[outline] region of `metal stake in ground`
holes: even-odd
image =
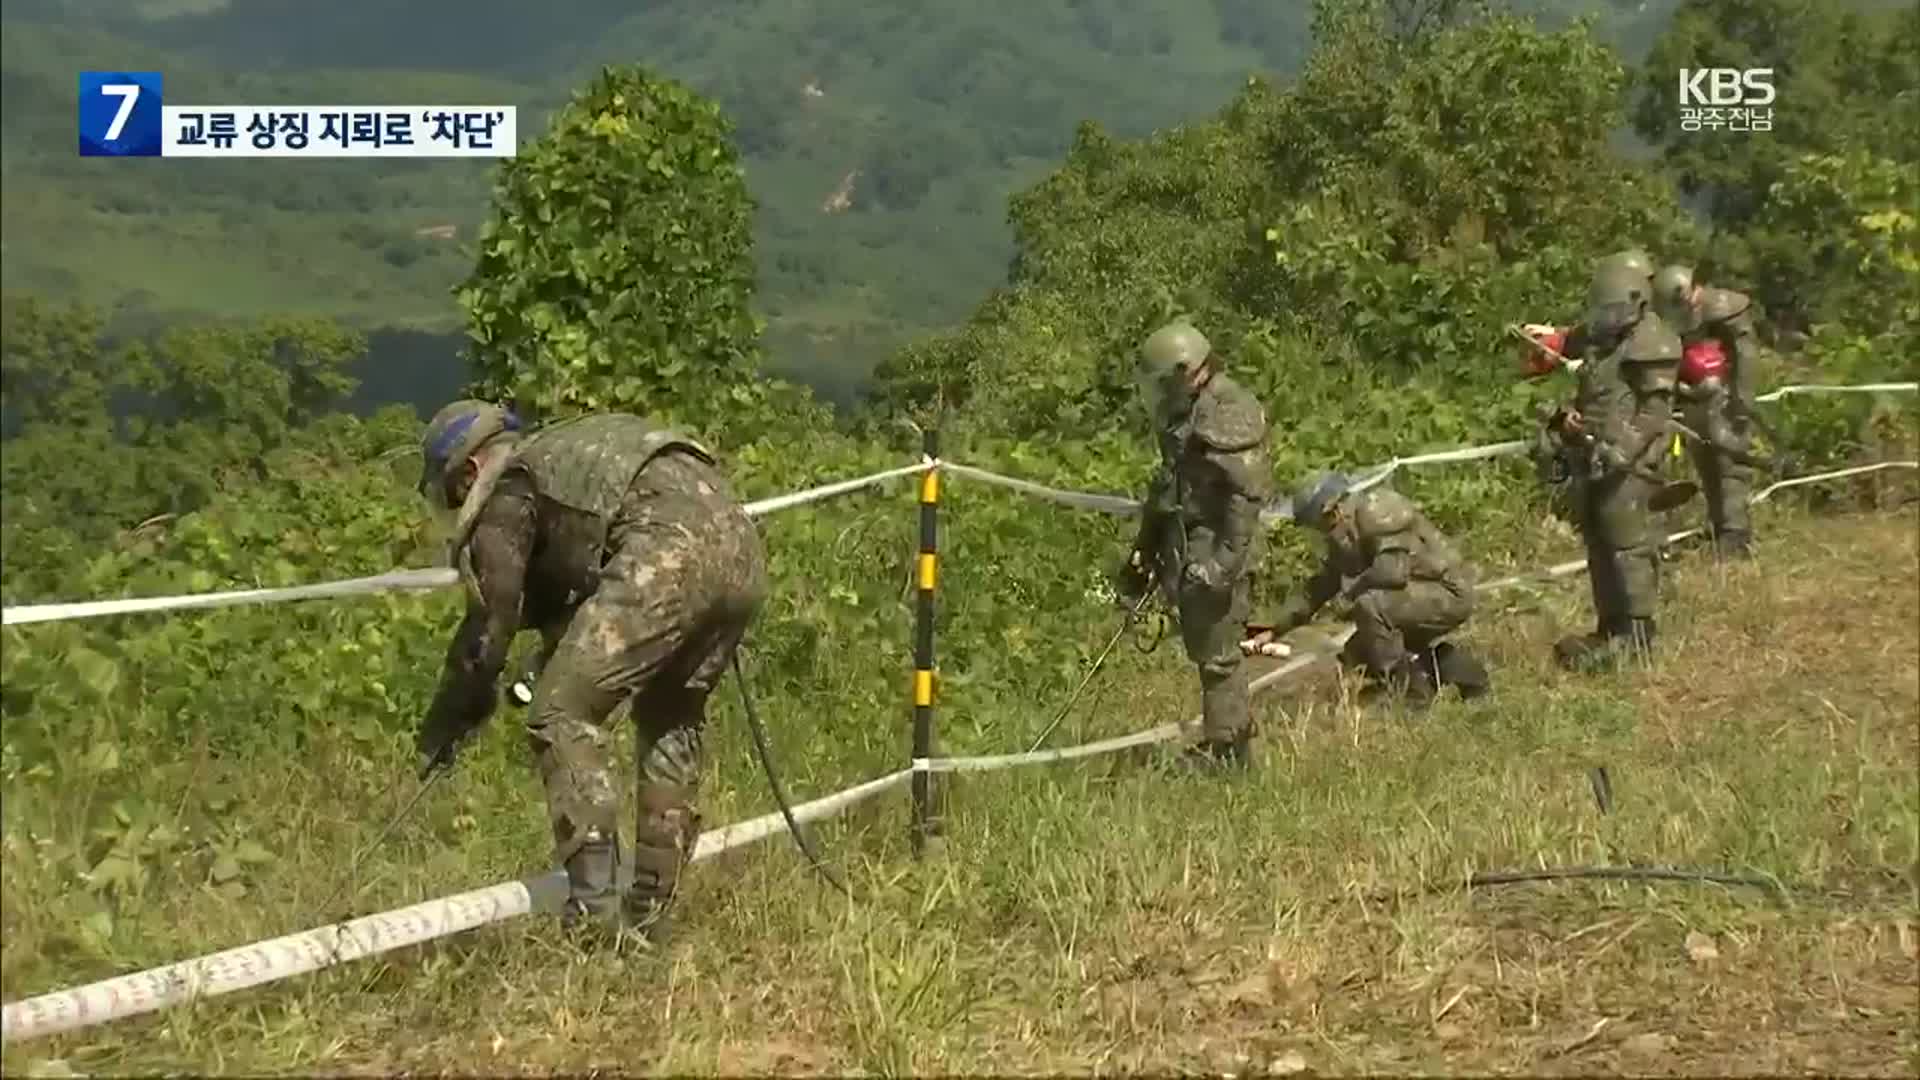
[[[1116,631],[1098,655],[1093,665],[1062,707],[1028,749],[1029,753],[1036,751],[1041,746],[1068,714],[1101,668],[1117,643],[1129,630],[1153,595],[1153,589],[1157,579],[1150,575],[1147,585]]]
[[[332,906],[347,889],[357,881],[358,868],[364,858],[380,847],[403,820],[407,818],[440,777],[450,770],[452,758],[450,751],[443,751],[424,766],[419,776],[421,782],[413,795],[387,822],[373,840],[352,857],[347,874],[320,908],[322,914]],[[334,922],[341,924],[351,921],[353,915],[347,914]],[[335,946],[337,960],[338,941]]]

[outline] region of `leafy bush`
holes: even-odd
[[[469,317],[483,386],[543,412],[621,408],[704,417],[751,381],[760,326],[752,311],[751,202],[719,109],[679,84],[636,69],[607,69],[560,112],[545,135],[503,166],[495,194],[496,214],[481,232],[479,262],[458,295]]]

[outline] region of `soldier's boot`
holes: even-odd
[[[665,945],[672,926],[669,917],[681,873],[697,841],[699,818],[691,806],[692,791],[684,786],[653,781],[641,783],[639,794],[640,823],[636,838],[634,879],[625,897],[626,925],[657,945]]]
[[[1609,617],[1602,619],[1595,630],[1586,634],[1565,636],[1555,643],[1554,652],[1556,660],[1562,668],[1573,671],[1588,670],[1596,657],[1608,651],[1614,640],[1627,626],[1626,620]]]
[[[1362,707],[1397,702],[1414,709],[1424,709],[1431,705],[1437,695],[1438,687],[1435,677],[1435,663],[1430,653],[1407,654],[1400,662],[1384,669],[1368,665],[1363,667],[1365,682],[1358,697]]]
[[[1442,641],[1432,648],[1433,668],[1441,685],[1455,687],[1463,700],[1472,700],[1490,692],[1491,684],[1489,671],[1476,657],[1453,643]]]
[[[1715,533],[1713,540],[1713,548],[1716,556],[1723,559],[1745,560],[1752,557],[1751,536],[1750,532],[1744,529],[1729,529]]]
[[[1646,663],[1652,660],[1656,627],[1653,619],[1637,617],[1619,620],[1613,624],[1605,638],[1575,657],[1570,666],[1574,670],[1585,673],[1614,672],[1631,663]]]
[[[1180,759],[1183,764],[1195,769],[1212,772],[1242,771],[1247,767],[1251,756],[1249,736],[1243,735],[1224,739],[1203,738],[1185,749]]]
[[[619,843],[617,834],[596,828],[589,828],[573,853],[563,863],[569,880],[570,894],[563,906],[561,914],[562,926],[570,930],[580,930],[592,927],[616,929],[620,913],[619,868]]]
[[[1211,770],[1243,769],[1249,761],[1252,730],[1250,696],[1244,667],[1234,662],[1220,666],[1204,665],[1201,670],[1203,735],[1199,741],[1188,748],[1182,756],[1183,763]]]

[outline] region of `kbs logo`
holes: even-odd
[[[1771,68],[1741,69],[1716,68],[1682,69],[1678,71],[1683,132],[1697,132],[1703,129],[1741,131],[1770,131],[1772,126],[1772,105],[1776,97]]]

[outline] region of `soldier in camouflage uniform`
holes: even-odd
[[[1176,606],[1187,655],[1199,667],[1204,734],[1193,753],[1203,762],[1237,765],[1245,763],[1251,732],[1250,694],[1239,643],[1251,605],[1252,581],[1266,542],[1259,514],[1272,495],[1266,414],[1257,399],[1221,371],[1220,359],[1204,336],[1189,323],[1175,322],[1156,331],[1144,344],[1138,375],[1157,432],[1162,462],[1150,485],[1133,549],[1119,576],[1122,595],[1137,599],[1154,576]]]
[[[1281,607],[1269,634],[1283,634],[1310,621],[1314,614],[1338,595],[1351,602],[1354,631],[1343,651],[1343,660],[1360,668],[1374,691],[1398,691],[1413,705],[1429,704],[1443,685],[1455,686],[1463,698],[1480,697],[1491,688],[1486,668],[1462,648],[1443,639],[1465,623],[1474,610],[1474,571],[1410,499],[1383,485],[1355,493],[1348,477],[1330,473],[1313,478],[1293,499],[1294,522],[1324,534],[1328,546],[1321,569]]]
[[[1711,379],[1696,379],[1686,384],[1690,427],[1711,439],[1708,444],[1692,443],[1689,447],[1707,502],[1716,550],[1726,556],[1743,557],[1750,555],[1751,533],[1749,505],[1752,477],[1750,418],[1754,410],[1759,358],[1750,300],[1744,293],[1697,285],[1691,267],[1673,265],[1662,268],[1653,279],[1654,310],[1679,334],[1688,349],[1710,342],[1718,345],[1727,370]],[[1701,429],[1715,428],[1713,435]]]
[[[425,434],[422,494],[444,512],[458,508],[451,552],[468,592],[467,612],[449,651],[439,689],[420,731],[418,748],[433,761],[448,761],[457,743],[482,725],[493,709],[494,689],[517,631],[536,628],[542,636],[538,679],[526,724],[545,790],[557,855],[570,880],[566,921],[622,922],[655,934],[700,829],[694,803],[700,773],[705,704],[767,594],[764,552],[756,531],[709,453],[692,440],[630,415],[595,415],[562,422],[523,436],[510,412],[470,399],[449,405],[433,418]],[[619,799],[607,719],[625,701],[639,730],[639,806],[631,890],[620,889]]]
[[[1573,405],[1556,412],[1546,427],[1554,450],[1566,466],[1588,559],[1588,571],[1596,615],[1596,631],[1557,642],[1555,652],[1562,665],[1574,668],[1607,667],[1625,653],[1647,653],[1654,637],[1658,581],[1658,538],[1653,534],[1647,500],[1662,482],[1653,464],[1671,431],[1672,398],[1683,347],[1677,334],[1650,309],[1651,281],[1641,266],[1611,256],[1600,263],[1589,289],[1588,319],[1568,336],[1564,356],[1582,360]]]

